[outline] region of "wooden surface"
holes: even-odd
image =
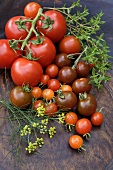
[[[97,98],[98,104],[98,108],[104,107],[103,112],[105,118],[104,122],[100,128],[96,128],[91,132],[91,136],[90,140],[85,142],[86,152],[78,153],[74,150],[71,150],[67,143],[69,136],[73,133],[66,133],[64,128],[62,126],[58,126],[57,133],[53,139],[49,139],[48,136],[45,136],[45,144],[42,149],[39,149],[39,153],[32,155],[27,155],[24,150],[24,146],[22,146],[23,149],[21,155],[21,159],[17,159],[17,157],[14,152],[14,154],[8,153],[13,147],[9,142],[11,132],[10,125],[5,119],[7,112],[4,108],[0,108],[0,166],[0,170],[61,170],[113,170],[113,71],[111,70],[108,74],[112,77],[109,83],[105,84],[102,91],[98,92],[95,88],[95,93]],[[105,38],[110,49],[110,55],[113,55],[113,0],[81,0],[81,3],[89,8],[91,15],[95,15],[97,13],[101,10],[105,13],[103,19],[107,21],[102,28],[102,30],[105,34]],[[0,38],[4,38],[4,25],[8,19],[15,15],[22,15],[24,7],[30,0],[3,0],[5,1],[0,0]],[[5,72],[0,69],[0,99],[9,99],[9,93],[14,84],[12,82],[10,76],[10,71]],[[53,0],[36,0],[43,6],[53,6]],[[56,0],[56,6],[62,6],[65,2],[69,5],[74,1],[72,0]]]

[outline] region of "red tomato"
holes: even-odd
[[[51,100],[54,96],[54,91],[50,89],[44,89],[42,93],[42,97],[46,100]]]
[[[33,53],[33,57],[37,59],[37,61],[43,66],[41,67],[45,67],[51,64],[53,61],[56,55],[56,49],[53,43],[49,38],[45,37],[41,37],[43,36],[39,37],[44,39],[44,40],[42,44],[34,44],[30,42],[29,41],[29,46],[31,50]],[[35,37],[34,37],[30,40],[32,41],[36,40],[35,41],[38,39]],[[26,46],[25,50],[29,52],[29,51]]]
[[[81,134],[82,135],[86,134],[90,132],[92,128],[92,124],[91,123],[88,119],[84,118],[83,118],[81,119],[80,119],[77,121],[75,129],[76,129],[77,133]]]
[[[72,112],[68,112],[65,116],[65,122],[68,124],[75,125],[78,120],[78,117],[76,113]]]
[[[56,79],[50,79],[48,82],[48,88],[53,90],[54,91],[58,90],[60,87],[60,82]]]
[[[83,139],[78,135],[74,135],[69,138],[69,143],[70,147],[74,149],[78,149],[82,147],[83,143]]]
[[[21,28],[22,29],[18,28],[18,24],[17,26],[16,21],[19,21],[20,18],[23,20],[29,19],[27,17],[23,16],[16,16],[12,18],[8,20],[8,21],[5,26],[5,34],[8,39],[17,39],[15,40],[21,39],[25,39],[25,37],[26,37],[28,33],[25,29]],[[25,22],[27,23],[23,26],[26,26],[27,30],[30,30],[31,26],[31,23],[29,22]]]
[[[47,75],[49,75],[50,78],[53,78],[57,76],[58,74],[59,69],[58,68],[55,64],[51,64],[47,66],[45,71]]]
[[[31,2],[27,4],[24,9],[24,15],[27,17],[31,18],[35,18],[36,14],[37,15],[39,8],[41,8],[41,7],[38,3],[34,2]]]
[[[67,29],[66,25],[66,21],[64,17],[60,12],[53,10],[49,10],[45,12],[44,15],[50,18],[50,20],[48,19],[45,21],[44,17],[41,17],[39,21],[37,22],[37,26],[38,26],[40,31],[54,42],[58,42],[59,41],[63,38],[66,33],[66,29]],[[52,22],[52,23],[50,22],[51,20]]]
[[[47,75],[46,74],[42,75],[41,79],[41,83],[44,85],[48,85],[47,84],[50,79],[51,78]]]
[[[32,96],[35,98],[40,98],[42,95],[42,89],[39,87],[33,87],[32,91],[31,92]]]
[[[41,66],[38,62],[34,61],[31,61],[24,58],[20,58],[16,60],[13,64],[11,68],[11,75],[12,79],[16,85],[21,85],[26,84],[24,85],[29,84],[31,86],[35,86],[40,82],[42,74],[43,74],[43,71]]]
[[[43,101],[41,100],[38,100],[34,101],[33,105],[33,109],[36,110],[37,110],[37,108],[41,105],[44,107],[45,106]]]
[[[45,114],[49,116],[50,117],[51,117],[55,116],[57,111],[58,111],[57,105],[54,103],[52,103],[46,106],[45,107]]]
[[[67,36],[66,36],[60,41],[59,45],[59,49],[61,53],[72,54],[76,53],[80,53],[81,49],[81,44],[79,40],[74,36],[70,35]]]
[[[91,117],[91,121],[93,125],[97,126],[101,125],[104,119],[103,114],[99,112],[95,112]]]
[[[17,58],[21,57],[22,53],[22,51],[20,50],[16,50],[14,51],[11,47],[10,49],[9,40],[7,39],[1,39],[0,42],[0,68],[4,69],[5,68],[9,68],[7,69],[11,68],[11,67],[13,63]],[[19,43],[17,47],[20,48],[20,47]]]

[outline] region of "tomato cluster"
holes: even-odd
[[[65,124],[75,126],[76,132],[81,135],[85,135],[89,133],[92,129],[92,125],[100,125],[103,121],[103,115],[100,113],[95,113],[97,108],[97,102],[95,96],[89,93],[93,87],[90,83],[90,69],[89,64],[81,59],[77,60],[79,56],[83,51],[82,44],[78,38],[72,35],[66,35],[66,30],[67,30],[65,17],[59,12],[54,10],[49,10],[43,13],[41,10],[42,9],[40,5],[34,2],[30,2],[32,3],[27,4],[24,10],[24,16],[16,16],[12,18],[6,23],[5,30],[5,34],[7,39],[0,39],[0,68],[2,69],[6,68],[11,70],[11,77],[16,86],[11,90],[10,97],[11,102],[16,106],[20,108],[25,108],[32,104],[32,109],[36,110],[42,104],[45,108],[45,114],[50,117],[55,117],[60,109],[67,109],[71,110],[65,115]],[[83,141],[81,137],[76,135],[70,137],[69,142],[70,146],[75,149],[82,147]],[[91,121],[87,117],[86,119],[87,115],[91,117]],[[72,54],[73,59],[69,58]],[[83,116],[79,119],[79,115]],[[76,108],[77,114],[74,111]]]

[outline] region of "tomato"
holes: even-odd
[[[89,83],[89,79],[87,78],[79,78],[81,79],[77,79],[73,82],[72,87],[72,91],[76,94],[78,95],[80,93],[85,93],[83,92],[89,93],[92,87],[91,83],[90,85]]]
[[[57,42],[61,40],[64,36],[66,33],[67,26],[66,25],[66,21],[64,17],[60,12],[53,10],[49,10],[44,13],[44,14],[47,19],[46,18],[46,21],[44,17],[41,17],[39,21],[37,23],[37,27],[38,27],[40,32],[41,32],[46,36],[52,40],[53,42]]]
[[[60,87],[60,82],[56,79],[50,79],[48,82],[48,88],[54,90],[52,91],[57,91]]]
[[[43,74],[43,71],[41,66],[38,62],[34,61],[31,61],[24,58],[20,58],[16,60],[13,64],[11,68],[11,75],[12,79],[16,85],[21,85],[25,84],[25,85],[29,84],[31,86],[35,86],[40,82],[42,74]]]
[[[28,33],[25,29],[21,28],[22,29],[18,28],[18,25],[14,22],[19,21],[20,17],[21,18],[23,22],[24,20],[29,19],[27,17],[23,16],[16,16],[11,18],[10,18],[6,24],[5,27],[5,34],[8,39],[17,39],[15,40],[21,39],[25,39]],[[31,23],[29,22],[27,22],[23,25],[26,26],[27,30],[30,30],[31,26]]]
[[[7,68],[7,69],[11,68],[11,67],[13,63],[17,58],[21,57],[22,53],[22,51],[20,50],[16,50],[14,51],[11,47],[10,49],[9,40],[7,39],[1,39],[0,42],[0,68],[2,69]],[[17,47],[20,48],[20,47],[19,43]]]
[[[72,91],[72,87],[69,85],[65,85],[65,84],[61,86],[61,90],[64,91]]]
[[[61,53],[57,55],[56,56],[54,61],[56,65],[60,68],[64,67],[65,66],[71,66],[71,59],[69,59],[67,54],[63,53]]]
[[[51,100],[54,96],[54,91],[50,89],[44,89],[42,93],[42,97],[46,100]]]
[[[76,149],[80,149],[82,147],[83,143],[83,139],[78,135],[72,135],[69,139],[69,144],[71,148]]]
[[[48,76],[49,75],[50,78],[55,78],[58,74],[59,70],[57,66],[55,64],[51,64],[47,66],[45,70],[45,72]]]
[[[84,116],[89,116],[93,114],[94,113],[95,113],[97,106],[97,102],[95,97],[91,94],[84,94],[84,95],[83,97],[83,93],[81,99],[78,100],[77,109],[80,114]]]
[[[59,108],[65,108],[70,109],[74,108],[77,104],[77,97],[76,96],[73,92],[69,91],[64,91],[62,95],[58,94],[56,97],[56,103]]]
[[[25,108],[31,104],[32,100],[31,92],[25,92],[22,87],[23,86],[17,86],[13,88],[10,93],[10,101],[16,106],[20,108]]]
[[[62,53],[70,54],[79,53],[81,52],[81,44],[79,40],[79,38],[78,40],[75,36],[69,35],[67,36],[66,36],[60,41],[59,46],[59,51]]]
[[[42,95],[42,89],[39,87],[33,87],[32,92],[31,90],[32,97],[36,98],[40,98]]]
[[[66,112],[65,119],[66,124],[68,124],[75,125],[78,120],[78,117],[76,113],[72,112],[68,112],[67,114]]]
[[[37,100],[35,101],[34,101],[33,105],[33,109],[36,110],[37,110],[37,109],[41,104],[44,108],[45,106],[45,105],[43,101],[41,100]]]
[[[41,8],[41,7],[38,3],[34,2],[31,2],[27,4],[24,9],[24,15],[27,17],[31,18],[35,18],[36,14],[37,15],[39,8]]]
[[[76,129],[77,133],[82,134],[80,135],[84,135],[90,132],[92,128],[92,124],[91,124],[90,120],[87,119],[87,118],[84,118],[80,119],[77,121],[75,129]]]
[[[46,67],[52,63],[56,55],[56,51],[55,47],[53,43],[49,38],[40,36],[40,38],[44,39],[43,40],[42,44],[35,44],[31,42],[33,41],[37,41],[39,40],[35,37],[32,38],[29,42],[29,47],[31,50],[33,54],[33,57],[37,59],[37,61],[43,66],[41,67]],[[27,48],[26,46],[25,51],[29,52],[29,50]]]
[[[50,79],[51,78],[47,75],[45,74],[43,74],[41,78],[41,81],[40,81],[43,85],[47,85],[47,84]]]
[[[75,71],[72,67],[68,66],[64,66],[66,67],[61,68],[58,75],[59,79],[59,80],[61,83],[72,84],[73,82],[77,77],[76,69]]]
[[[91,117],[91,121],[93,125],[98,126],[102,124],[104,119],[104,117],[102,113],[100,112],[95,112]]]
[[[54,117],[55,116],[57,111],[58,111],[58,108],[56,104],[54,103],[52,103],[46,106],[45,107],[45,114],[49,116],[50,117]]]
[[[81,61],[77,63],[76,68],[77,76],[79,77],[83,77],[81,78],[85,77],[89,74],[90,70],[90,69],[87,63],[83,61]]]

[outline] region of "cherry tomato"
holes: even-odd
[[[56,55],[56,49],[53,43],[49,38],[40,36],[41,39],[43,39],[43,42],[40,44],[35,44],[31,42],[34,41],[40,41],[35,37],[33,37],[29,42],[29,47],[31,50],[33,54],[33,57],[37,59],[37,61],[43,66],[41,67],[46,67],[52,63]],[[29,52],[29,50],[27,48],[26,46],[25,51]]]
[[[59,80],[61,83],[72,84],[73,82],[77,77],[76,69],[75,71],[72,67],[68,66],[64,66],[66,67],[61,68],[58,75],[59,79]]]
[[[75,125],[78,120],[78,117],[76,113],[72,112],[68,112],[65,116],[65,122],[68,124]]]
[[[47,85],[47,84],[50,79],[50,77],[48,75],[44,74],[43,74],[41,78],[41,82],[43,85]]]
[[[55,78],[58,74],[59,70],[57,66],[55,64],[51,64],[47,66],[45,70],[45,72],[48,76],[49,75],[50,78]]]
[[[31,86],[35,86],[40,82],[42,74],[43,74],[43,71],[41,66],[38,62],[34,61],[31,61],[24,58],[18,58],[13,64],[11,68],[11,75],[12,79],[16,85],[21,85],[25,84],[25,85],[29,84]]]
[[[25,17],[26,16],[16,16],[14,17],[9,19],[5,26],[5,34],[8,39],[17,39],[15,40],[21,39],[25,39],[28,33],[25,29],[21,28],[22,29],[18,28],[18,25],[16,23],[17,20],[18,22],[20,18],[24,21],[29,18]],[[23,25],[26,26],[27,30],[30,30],[31,26],[31,23],[29,22],[27,22]]]
[[[41,8],[41,7],[38,3],[34,2],[31,2],[27,4],[24,9],[24,15],[27,17],[31,18],[35,18],[35,17],[38,12],[39,8]]]
[[[93,125],[98,126],[102,124],[104,119],[103,114],[100,112],[95,112],[91,117],[91,121]]]
[[[43,101],[41,100],[37,100],[35,101],[34,101],[33,105],[33,109],[36,110],[37,110],[37,109],[41,104],[44,108],[45,106],[45,105]]]
[[[32,97],[36,98],[40,98],[42,95],[42,89],[39,87],[33,87],[32,92],[31,90]]]
[[[69,59],[67,54],[63,53],[61,53],[57,55],[56,56],[54,61],[56,65],[60,68],[64,67],[65,66],[71,66],[71,59]]]
[[[73,92],[69,91],[64,91],[63,94],[60,95],[59,93],[56,97],[56,103],[59,108],[65,108],[70,109],[74,108],[77,104],[77,98],[75,94]]]
[[[56,104],[54,103],[52,103],[46,106],[45,107],[45,114],[49,116],[50,117],[54,117],[55,116],[57,111],[58,111],[58,108]]]
[[[85,63],[87,62],[81,61],[77,63],[76,68],[77,75],[78,77],[82,77],[82,78],[87,76],[89,74],[90,70],[89,66],[87,66],[89,65]]]
[[[69,143],[70,147],[74,149],[78,149],[82,147],[83,145],[83,139],[78,135],[74,135],[69,138]]]
[[[16,106],[20,108],[25,108],[31,104],[32,100],[31,92],[25,92],[22,87],[23,86],[17,86],[13,88],[10,93],[10,101]]]
[[[90,85],[89,83],[89,79],[87,78],[79,78],[81,79],[77,79],[73,82],[72,87],[72,91],[76,94],[78,95],[80,93],[85,93],[83,92],[89,93],[92,87],[91,83]]]
[[[64,17],[60,12],[53,10],[49,10],[44,13],[45,16],[50,18],[49,20],[47,17],[46,21],[44,17],[41,17],[39,21],[37,23],[37,27],[38,27],[40,32],[41,32],[46,36],[52,40],[53,42],[57,42],[61,40],[64,36],[66,33],[67,26],[66,25],[66,21]]]
[[[72,91],[72,87],[69,85],[65,85],[65,84],[61,86],[61,90],[64,91]]]
[[[95,113],[97,106],[97,102],[95,97],[91,94],[85,94],[85,96],[82,96],[80,100],[79,98],[77,105],[77,109],[80,114],[84,116],[89,116],[93,114],[94,113]]]
[[[60,87],[60,82],[56,79],[50,79],[48,82],[48,88],[53,90],[54,91],[58,90]]]
[[[81,49],[81,44],[79,40],[74,36],[70,35],[67,36],[66,36],[60,41],[59,45],[59,49],[61,53],[72,54],[76,53],[80,53]]]
[[[0,42],[0,68],[2,69],[7,68],[7,69],[11,68],[11,67],[13,63],[17,58],[21,57],[22,53],[22,51],[20,50],[16,50],[14,51],[11,47],[10,49],[9,40],[7,39],[1,39]],[[20,47],[19,43],[17,47],[20,48]]]
[[[90,132],[92,128],[92,125],[90,121],[86,118],[81,118],[83,119],[80,119],[77,121],[75,129],[76,129],[77,133],[81,134],[82,135],[86,134]]]
[[[50,89],[44,89],[42,93],[42,97],[46,100],[51,100],[54,96],[54,91]]]

